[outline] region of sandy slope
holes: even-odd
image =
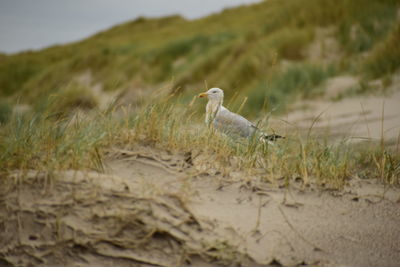
[[[371,95],[355,97],[351,97],[338,101],[326,100],[303,101],[301,105],[307,107],[302,110],[296,110],[286,115],[285,120],[289,122],[288,128],[308,129],[312,126],[315,131],[322,131],[328,135],[335,136],[340,139],[349,138],[357,141],[362,140],[372,140],[376,141],[384,138],[386,143],[396,144],[400,136],[400,81],[396,82],[389,91],[392,92],[385,96],[377,95]],[[333,90],[345,90],[354,86],[354,78],[348,77],[340,77],[331,82],[337,86],[331,86]]]
[[[143,146],[139,146],[126,150],[117,149],[110,151],[105,162],[105,173],[69,171],[49,174],[32,171],[13,174],[15,183],[0,184],[0,266],[229,266],[400,266],[400,189],[387,188],[373,180],[354,180],[342,191],[322,191],[311,186],[305,187],[300,182],[294,182],[288,187],[281,184],[267,184],[254,177],[232,172],[226,176],[222,176],[209,168],[203,161],[208,155],[195,155],[191,153],[173,154],[167,151]],[[301,130],[308,129],[318,117],[313,127],[339,138],[348,138],[353,136],[379,139],[383,132],[386,142],[396,145],[400,123],[400,92],[387,97],[376,97],[350,98],[336,103],[328,100],[309,103],[309,109],[292,113],[287,116],[288,130],[295,128]],[[382,103],[384,103],[384,120],[382,120]]]
[[[0,266],[235,266],[397,266],[400,261],[400,190],[386,188],[371,181],[354,180],[344,191],[321,191],[295,182],[289,187],[278,184],[273,185],[259,182],[257,177],[247,177],[235,175],[222,176],[211,174],[205,170],[201,160],[190,153],[176,154],[153,148],[138,146],[130,150],[113,149],[108,156],[105,173],[71,171],[49,174],[32,171],[14,174],[14,182],[24,175],[23,182],[2,185],[0,213]]]
[[[23,181],[10,184],[2,184],[0,214],[0,266],[230,266],[397,266],[400,261],[400,190],[386,188],[371,181],[354,180],[344,191],[321,191],[295,182],[289,187],[278,184],[273,185],[260,182],[257,177],[211,175],[205,170],[201,160],[190,154],[172,154],[166,151],[140,146],[127,151],[116,149],[108,155],[105,173],[70,171],[49,174],[32,171],[12,174],[15,182],[23,175]]]
[[[397,266],[400,261],[400,210],[399,206],[400,191],[391,189],[387,191],[382,187],[371,182],[354,181],[353,185],[343,192],[321,192],[309,188],[303,190],[300,185],[294,185],[289,188],[281,188],[256,182],[248,183],[237,181],[228,182],[222,177],[200,174],[188,179],[189,172],[176,176],[165,170],[165,164],[181,157],[178,155],[172,156],[166,161],[160,160],[153,151],[147,151],[142,147],[142,156],[123,160],[113,160],[109,162],[109,172],[124,177],[153,190],[184,195],[189,210],[196,216],[210,220],[226,229],[234,229],[241,238],[240,247],[259,263],[280,263],[286,266],[301,264],[323,266]]]
[[[232,228],[241,236],[240,248],[259,263],[266,264],[277,263],[287,266],[303,265],[318,266],[398,266],[400,259],[400,190],[386,188],[375,181],[358,180],[353,179],[343,192],[320,191],[320,189],[305,188],[300,184],[293,184],[288,188],[258,182],[257,177],[245,177],[233,174],[229,177],[222,177],[210,172],[204,171],[201,160],[191,159],[193,165],[187,163],[184,155],[169,155],[164,152],[140,148],[138,154],[127,161],[113,160],[109,162],[109,172],[128,179],[132,179],[148,188],[156,188],[156,192],[173,192],[184,197],[188,207],[195,215],[212,221],[223,228]],[[391,87],[392,94],[385,96],[374,95],[348,98],[338,101],[330,100],[331,95],[324,100],[306,102],[307,109],[292,112],[284,119],[288,122],[287,130],[297,129],[301,132],[312,127],[317,132],[327,133],[335,140],[349,139],[355,141],[371,140],[376,141],[383,137],[386,144],[398,149],[398,139],[400,135],[400,90]],[[345,91],[357,81],[350,77],[342,77],[331,82],[331,93],[336,90]],[[282,125],[282,121],[274,121],[278,125]],[[393,86],[398,87],[397,82]]]

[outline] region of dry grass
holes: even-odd
[[[285,73],[274,71],[274,67],[280,67],[285,64],[307,64],[307,58],[303,51],[314,41],[316,30],[323,28],[332,28],[341,53],[336,68],[343,73],[353,72],[357,75],[363,75],[369,71],[375,78],[389,75],[397,68],[398,62],[392,57],[388,56],[392,50],[396,50],[396,11],[399,7],[398,1],[388,0],[383,1],[339,0],[333,4],[323,0],[298,0],[292,1],[270,0],[254,5],[227,10],[219,14],[192,21],[188,21],[178,16],[155,19],[143,18],[117,26],[80,42],[64,46],[58,46],[36,52],[28,52],[2,57],[0,64],[0,95],[18,99],[22,103],[36,103],[61,89],[78,75],[90,69],[94,82],[103,85],[105,90],[118,90],[132,87],[149,88],[156,88],[173,79],[183,92],[202,85],[205,80],[232,93],[244,94],[260,90],[274,97],[274,104],[283,105],[291,101],[293,93],[279,94],[287,85],[282,83],[268,89],[260,87],[271,79],[284,79]],[[368,69],[364,68],[366,52],[372,52],[371,58],[367,60]],[[249,99],[249,103],[253,104],[253,99]]]
[[[320,134],[314,134],[311,128],[307,134],[294,131],[285,134],[287,138],[278,142],[273,146],[265,146],[254,140],[235,140],[206,128],[190,105],[179,104],[180,100],[172,98],[160,100],[134,112],[123,109],[117,110],[112,108],[103,112],[98,111],[83,115],[60,119],[45,111],[31,116],[14,116],[8,124],[0,129],[0,145],[3,152],[0,156],[0,169],[3,174],[17,169],[22,170],[34,169],[39,170],[92,169],[101,170],[103,154],[111,147],[131,148],[138,143],[171,151],[189,152],[193,155],[205,155],[204,164],[212,167],[228,177],[232,171],[244,171],[244,177],[256,175],[268,183],[283,179],[289,181],[301,178],[305,184],[313,183],[318,185],[339,188],[345,185],[347,180],[355,176],[368,179],[377,178],[390,185],[399,185],[400,167],[400,158],[398,153],[385,147],[383,139],[381,143],[366,142],[361,145],[351,144],[346,138],[339,142],[332,142]]]
[[[286,107],[300,98],[310,98],[323,94],[323,82],[330,77],[352,71],[362,75],[369,73],[374,77],[389,75],[398,69],[397,57],[390,55],[397,52],[398,28],[395,21],[397,2],[389,0],[368,2],[340,0],[332,4],[319,0],[298,0],[294,1],[265,1],[256,5],[226,10],[220,14],[189,22],[182,18],[141,19],[121,25],[78,43],[46,49],[42,51],[1,57],[0,66],[0,95],[10,97],[0,105],[3,111],[0,121],[8,123],[0,127],[0,171],[5,172],[15,169],[101,169],[102,154],[111,146],[129,146],[138,142],[179,151],[196,151],[208,155],[228,175],[229,169],[237,168],[250,173],[256,170],[267,181],[300,177],[307,183],[330,184],[339,188],[353,175],[376,177],[391,184],[399,184],[399,154],[389,151],[385,147],[371,143],[361,149],[345,140],[333,144],[318,134],[286,133],[287,139],[272,147],[259,146],[256,142],[237,142],[206,129],[199,118],[200,105],[189,101],[195,92],[181,89],[199,88],[205,80],[224,89],[231,95],[233,110],[237,110],[243,102],[243,96],[247,97],[243,114],[256,117],[259,110],[285,112]],[[172,78],[173,84],[167,91],[180,91],[181,95],[154,102],[135,109],[122,111],[116,108],[100,111],[90,86],[99,83],[106,90],[141,88],[159,88]],[[310,65],[302,51],[313,41],[315,30],[322,27],[332,27],[345,55],[337,65],[327,66],[317,63]],[[25,115],[11,114],[9,104],[20,102],[34,104],[35,113]],[[89,70],[94,80],[84,88],[72,81]],[[84,109],[85,116],[75,111]],[[77,116],[68,116],[72,109]],[[365,60],[366,51],[371,52]],[[365,68],[358,67],[366,62]]]
[[[363,68],[367,74],[374,78],[376,78],[386,74],[391,74],[395,72],[399,68],[400,64],[400,49],[399,45],[400,39],[400,22],[388,36],[386,40],[380,44],[375,47],[367,58],[365,64]]]

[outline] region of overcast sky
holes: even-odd
[[[37,49],[52,45],[79,40],[119,23],[134,19],[140,16],[147,16],[156,17],[174,14],[180,14],[187,18],[193,19],[217,12],[227,7],[257,2],[261,0],[0,0],[0,52],[11,53],[29,49]]]

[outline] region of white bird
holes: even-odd
[[[208,102],[206,108],[206,114],[205,121],[207,125],[212,125],[218,130],[229,135],[233,135],[242,137],[246,138],[250,138],[257,134],[261,140],[274,141],[279,138],[283,138],[284,137],[275,134],[269,135],[265,134],[252,123],[243,117],[230,111],[222,105],[223,103],[224,93],[222,89],[218,88],[211,88],[206,92],[199,94],[199,97],[207,97],[209,101]]]

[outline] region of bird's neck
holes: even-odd
[[[207,124],[209,124],[213,121],[215,117],[222,105],[222,100],[209,100],[206,107],[206,118],[205,120]]]

